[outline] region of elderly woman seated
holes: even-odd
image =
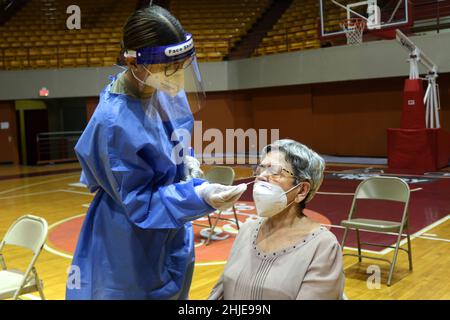
[[[256,171],[256,180],[253,191],[253,195],[258,216],[257,220],[250,220],[243,224],[235,241],[223,273],[210,294],[209,299],[239,299],[248,300],[271,299],[343,299],[344,279],[341,248],[335,236],[323,226],[304,215],[303,210],[305,206],[314,196],[323,180],[324,160],[315,152],[302,144],[292,140],[279,140],[265,147],[262,160]]]

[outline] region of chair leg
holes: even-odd
[[[357,240],[358,256],[358,261],[361,262],[362,262],[361,253],[360,236],[360,234],[359,229],[356,229]]]
[[[344,247],[348,232],[348,228],[346,226],[344,233],[341,245],[342,252],[344,249]]]
[[[205,244],[206,245],[208,245],[211,239],[213,230],[213,227],[210,215],[209,213],[208,216],[209,230],[208,238]]]
[[[210,215],[208,213],[208,217],[207,215],[208,219],[209,227],[212,228],[212,224]]]
[[[412,259],[411,244],[410,239],[409,230],[406,230],[407,236],[408,252],[409,266],[409,270],[412,271],[413,269]]]
[[[394,255],[391,265],[388,278],[387,285],[388,286],[392,285],[391,284],[393,273],[397,259],[400,243],[403,230],[401,229],[399,232],[398,238],[397,241],[395,248]]]
[[[34,278],[35,276],[35,282],[38,289],[39,294],[41,298],[41,300],[46,300],[44,295],[42,283],[37,273],[36,269],[33,268]]]
[[[218,213],[218,215],[211,229],[210,230],[208,238],[206,243],[204,244],[207,245],[210,243],[213,233],[214,235],[215,229],[216,227],[219,220],[220,220],[221,212],[220,210]]]
[[[239,230],[240,230],[239,222],[236,211],[234,204],[232,208],[233,210],[234,216],[238,231]]]
[[[42,286],[40,282],[40,280],[38,285],[37,285],[40,297],[41,297],[41,300],[46,300],[45,297]]]

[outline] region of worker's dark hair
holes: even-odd
[[[178,43],[185,40],[185,32],[179,21],[167,10],[157,5],[152,5],[136,11],[129,17],[123,29],[123,49],[135,50],[146,47],[164,46]]]

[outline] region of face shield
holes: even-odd
[[[191,34],[186,34],[185,41],[174,45],[142,48],[135,51],[129,50],[125,52],[125,58],[135,58],[138,65],[142,65],[147,74],[145,79],[140,79],[135,75],[136,79],[143,84],[152,87],[158,91],[163,92],[168,100],[173,99],[175,104],[177,99],[183,98],[187,99],[191,112],[196,113],[202,108],[205,96],[203,84],[195,53],[195,49],[193,39]]]

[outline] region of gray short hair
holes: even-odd
[[[279,151],[283,153],[287,162],[291,164],[296,178],[296,184],[300,183],[301,181],[308,180],[311,186],[311,190],[305,199],[305,203],[309,202],[312,199],[322,183],[324,175],[325,163],[324,159],[314,151],[308,147],[296,141],[289,139],[281,139],[283,140],[278,140],[266,146],[263,150],[263,156],[272,151]]]

